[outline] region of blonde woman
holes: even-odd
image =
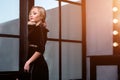
[[[45,46],[47,39],[47,35],[48,29],[46,27],[46,21],[45,23],[46,16],[46,12],[44,8],[39,6],[34,6],[30,11],[29,15],[28,28],[28,40],[29,44],[28,51],[28,58],[25,64],[24,65],[24,72],[29,74],[29,76],[21,78],[20,80],[49,80],[48,78],[49,76],[48,67],[43,55],[45,50]]]

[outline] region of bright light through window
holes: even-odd
[[[58,7],[58,1],[56,0],[35,0],[35,5],[37,6],[41,6],[45,8],[47,10]],[[81,0],[67,0],[70,1],[77,2],[81,2]],[[62,7],[63,6],[67,4],[69,3],[62,3]]]
[[[0,8],[1,12],[0,13],[0,23],[2,23],[12,20],[20,18],[19,17],[19,0],[1,0],[0,4]],[[7,6],[6,7],[6,5],[7,5]]]
[[[58,7],[58,1],[54,0],[35,0],[35,5],[37,6],[41,6],[45,8],[46,10]]]

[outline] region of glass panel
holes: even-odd
[[[19,0],[2,0],[0,3],[0,7],[1,5],[0,10],[1,10],[0,15],[0,34],[10,34],[19,35]]]
[[[62,80],[75,80],[82,79],[82,45],[77,43],[67,43],[63,42],[62,45]]]
[[[63,6],[62,7],[62,37],[63,39],[76,40],[82,40],[82,21],[81,10],[81,6],[71,4],[67,4]],[[66,4],[64,3],[62,2],[62,4]]]
[[[105,66],[100,65],[95,67],[97,68],[96,72],[96,75],[97,79],[95,80],[119,80],[118,77],[119,77],[118,72],[118,65],[103,65]],[[103,76],[103,74],[104,74],[104,75]]]
[[[47,26],[50,32],[49,31],[48,37],[51,38],[58,38],[59,36],[59,14],[58,5],[58,1],[54,0],[35,0],[35,5],[40,6],[42,6],[46,9],[47,13],[46,11],[47,15],[46,19],[47,25]]]
[[[0,38],[0,71],[18,71],[19,69],[19,40],[16,38]]]
[[[49,80],[59,80],[59,49],[58,51],[59,47],[58,49],[59,45],[58,47],[58,42],[56,42],[48,41],[46,45],[46,49],[44,55],[46,60],[48,64],[49,70]]]

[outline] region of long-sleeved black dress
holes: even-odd
[[[47,39],[47,35],[48,29],[45,29],[47,28],[41,25],[37,26],[33,25],[35,26],[31,25],[33,26],[28,26],[28,40],[29,44],[28,51],[28,60],[34,53],[35,51],[40,52],[41,56],[36,60],[32,63],[31,64],[30,71],[31,77],[30,75],[30,80],[49,80],[48,77],[49,79],[49,74],[48,67],[43,55],[45,50],[45,46]]]

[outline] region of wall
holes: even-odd
[[[112,0],[91,0],[93,1],[89,0],[86,0],[87,3],[86,4],[87,8],[86,13],[87,11],[86,19],[87,17],[86,21],[87,19],[87,47],[88,45],[87,50],[87,56],[96,55],[112,55],[112,26],[113,28],[112,23]]]

